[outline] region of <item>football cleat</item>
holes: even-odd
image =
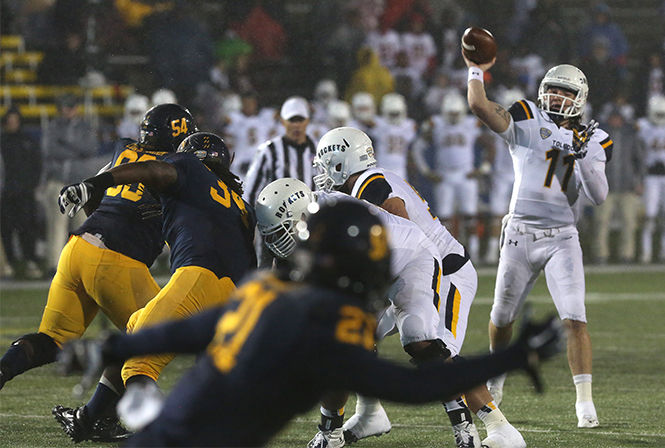
[[[519,431],[510,424],[506,423],[498,426],[498,427],[488,432],[488,437],[482,441],[481,448],[526,448],[526,443]]]
[[[506,378],[506,374],[498,376],[487,381],[486,386],[491,395],[496,406],[500,405],[502,401],[503,391],[503,386]]]
[[[589,402],[580,402],[575,404],[578,421],[578,428],[594,428],[599,426],[597,415],[593,402],[587,401]]]
[[[350,444],[356,442],[361,439],[373,436],[378,437],[391,431],[391,424],[383,407],[379,405],[375,412],[363,415],[356,413],[344,423],[343,427],[344,433],[344,439]]]
[[[52,409],[52,413],[56,420],[62,427],[66,434],[71,438],[74,443],[78,443],[89,439],[93,427],[93,423],[89,418],[85,406],[83,406],[73,409],[57,405]]]
[[[480,437],[474,422],[465,421],[463,422],[452,426],[455,439],[456,447],[459,448],[481,448],[480,441]]]
[[[345,446],[345,440],[342,428],[338,428],[331,430],[320,430],[308,444],[306,448],[341,448]]]

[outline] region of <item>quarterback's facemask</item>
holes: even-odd
[[[264,240],[265,244],[274,255],[281,258],[286,258],[291,255],[296,245],[295,234],[295,226],[308,212],[308,206],[314,202],[315,198],[309,187],[298,179],[290,178],[283,178],[274,181],[267,185],[259,194],[255,206],[255,210],[257,222],[257,227]]]
[[[576,67],[566,64],[552,67],[546,74],[540,84],[538,92],[538,99],[539,107],[549,113],[560,116],[565,119],[577,117],[581,117],[585,107],[588,95],[588,83],[586,77],[583,72]],[[551,91],[550,88],[558,88],[571,92],[575,97],[571,98]]]

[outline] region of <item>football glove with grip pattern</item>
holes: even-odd
[[[113,177],[109,172],[105,172],[98,175],[78,183],[65,186],[61,189],[58,201],[61,214],[67,214],[71,219],[89,202],[99,203],[107,188],[114,185]]]
[[[587,126],[581,130],[573,129],[573,140],[572,144],[573,148],[572,153],[576,159],[580,159],[584,158],[587,154],[587,150],[586,148],[592,136],[598,127],[598,123],[594,120],[591,120]]]

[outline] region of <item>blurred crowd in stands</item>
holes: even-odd
[[[78,224],[58,214],[56,199],[60,186],[93,175],[108,162],[107,147],[117,137],[138,138],[138,124],[149,106],[176,101],[192,110],[201,129],[221,134],[236,153],[238,171],[247,166],[261,141],[282,133],[277,111],[287,97],[298,95],[310,101],[307,133],[314,142],[328,129],[341,125],[359,126],[374,139],[377,156],[393,155],[390,168],[401,172],[427,197],[433,210],[470,246],[475,263],[496,263],[497,220],[507,211],[510,192],[498,187],[499,177],[511,184],[512,166],[502,161],[503,143],[478,125],[466,109],[467,70],[460,55],[460,37],[466,27],[474,25],[490,29],[498,41],[497,64],[484,75],[490,98],[506,106],[520,98],[535,100],[539,82],[548,68],[559,63],[574,63],[586,74],[591,89],[584,122],[595,118],[614,140],[614,160],[607,165],[611,198],[593,214],[582,203],[580,227],[589,261],[653,262],[665,260],[665,185],[657,196],[655,210],[643,193],[646,177],[656,176],[665,181],[665,164],[659,172],[659,157],[647,155],[665,149],[665,105],[660,99],[665,95],[665,4],[662,0],[597,2],[557,0],[325,0],[245,1],[177,0],[1,0],[2,35],[21,35],[27,48],[44,53],[34,83],[48,85],[132,85],[134,93],[124,99],[124,116],[104,118],[82,115],[76,94],[57,97],[57,114],[46,123],[28,123],[14,104],[7,108],[2,120],[2,181],[1,234],[6,258],[2,275],[35,278],[52,273],[69,229]],[[476,185],[477,207],[436,193],[443,178],[461,173]],[[636,17],[646,17],[652,25],[627,35],[624,29]],[[445,128],[448,137],[436,136]]]

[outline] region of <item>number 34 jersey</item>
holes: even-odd
[[[157,256],[161,253],[164,243],[162,235],[162,219],[159,201],[140,183],[129,185],[120,185],[108,188],[99,206],[73,234],[80,235],[86,232],[98,236],[109,249],[139,261],[150,267]],[[140,150],[136,142],[130,139],[120,139],[115,144],[111,166],[114,167],[120,164],[162,159],[169,153],[165,152],[150,152]]]
[[[531,101],[522,100],[513,104],[509,110],[512,120],[507,130],[499,135],[507,141],[512,158],[515,177],[509,212],[517,219],[526,224],[546,228],[575,224],[576,216],[573,207],[577,200],[582,187],[577,159],[572,155],[572,130],[558,127],[545,112],[540,109]],[[597,129],[588,144],[584,163],[593,162],[607,163],[611,158],[613,142],[605,131]]]

